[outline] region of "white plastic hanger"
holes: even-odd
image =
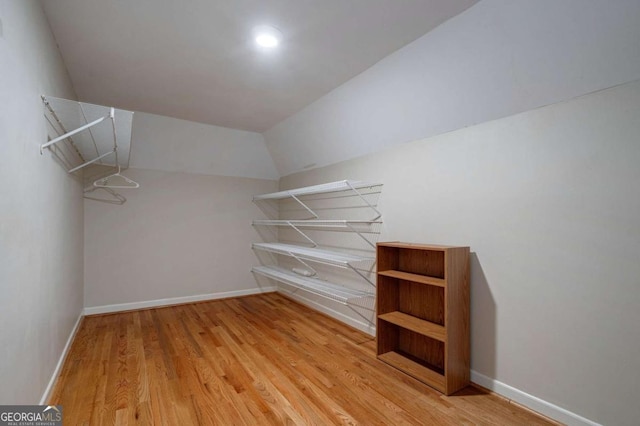
[[[95,187],[89,189],[84,192],[84,198],[87,199],[107,203],[121,205],[127,201],[125,197],[120,194],[109,188],[99,187]],[[100,197],[93,194],[90,196],[89,194],[93,193],[98,190],[102,190],[109,194],[109,198]]]
[[[138,183],[128,178],[120,173],[121,169],[119,164],[117,167],[118,171],[113,174],[97,180],[93,184],[94,186],[100,188],[118,188],[122,189],[133,188],[139,188],[140,186]]]

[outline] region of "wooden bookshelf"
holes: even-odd
[[[377,353],[379,359],[448,395],[469,385],[470,364],[469,333],[469,247],[458,247],[390,242],[377,244]]]

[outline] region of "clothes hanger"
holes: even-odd
[[[139,188],[140,186],[138,183],[128,178],[120,173],[122,168],[118,164],[117,167],[118,171],[115,173],[100,179],[94,181],[93,186],[99,188],[118,188],[122,189],[133,188]]]
[[[83,198],[87,199],[107,203],[120,205],[124,204],[127,200],[125,197],[111,189],[106,187],[94,187],[84,191]],[[92,196],[88,196],[87,194],[91,193],[98,190],[102,190],[108,193],[112,198],[103,198]]]

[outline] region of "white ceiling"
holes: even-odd
[[[79,98],[83,101],[245,130],[263,132],[403,46],[474,4],[477,0],[102,0],[43,0],[43,5]],[[276,51],[261,51],[254,47],[250,29],[261,23],[279,27],[285,38]]]

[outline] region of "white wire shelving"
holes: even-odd
[[[253,225],[284,226],[289,226],[293,225],[298,226],[315,227],[346,228],[359,226],[364,229],[368,229],[370,225],[383,223],[382,221],[372,220],[357,220],[335,219],[321,220],[323,219],[297,219],[293,220],[289,219],[266,219],[262,220],[253,220]]]
[[[336,284],[325,281],[318,278],[301,276],[291,272],[283,268],[275,266],[257,266],[252,268],[252,272],[256,273],[294,287],[299,288],[322,297],[327,298],[345,305],[351,304],[359,299],[366,299],[375,298],[375,293],[367,292],[352,289]]]
[[[330,265],[346,268],[360,262],[370,262],[375,261],[375,257],[366,257],[324,249],[312,248],[280,243],[255,243],[251,246],[255,249],[301,258],[305,260],[314,261]]]
[[[109,107],[42,95],[41,98],[45,108],[44,116],[48,123],[48,141],[40,145],[40,153],[44,154],[45,150],[49,151],[70,174],[81,171],[85,180],[93,176],[93,185],[87,189],[85,181],[84,198],[112,204],[123,204],[127,199],[112,189],[139,188],[139,184],[121,174],[121,170],[129,167],[133,112]],[[95,193],[99,188],[101,196]]]
[[[281,200],[289,198],[293,199],[305,209],[315,219],[319,219],[319,215],[303,200],[299,197],[310,195],[349,191],[360,199],[364,205],[371,209],[375,214],[374,220],[380,218],[381,214],[374,205],[369,202],[359,189],[369,189],[383,185],[380,183],[376,183],[352,180],[343,180],[334,182],[282,191],[254,196],[253,199],[254,202],[269,200]]]
[[[306,233],[299,228],[314,228],[335,229],[340,229],[353,232],[359,236],[371,247],[375,248],[375,244],[368,240],[363,234],[379,234],[379,230],[373,225],[379,225],[383,222],[376,220],[332,220],[310,219],[289,220],[285,219],[267,219],[263,220],[255,220],[252,222],[253,226],[286,226],[293,229],[315,247],[319,245]]]
[[[254,243],[251,248],[287,256],[292,257],[311,270],[315,276],[316,270],[306,262],[313,262],[352,270],[368,282],[373,286],[375,285],[367,275],[363,274],[357,267],[358,264],[371,263],[375,262],[375,257],[367,257],[324,249],[312,248],[280,243]]]
[[[349,180],[342,180],[340,181],[323,184],[299,188],[254,196],[253,201],[272,199],[283,199],[295,196],[317,194],[350,190],[357,189],[368,188],[383,185],[380,183],[373,183],[361,181]]]
[[[255,266],[252,271],[285,285],[281,289],[291,288],[301,290],[355,308],[371,309],[375,302],[375,282],[371,271],[375,264],[375,241],[380,233],[381,215],[374,200],[381,193],[377,188],[383,184],[354,180],[343,180],[334,182],[254,196],[253,200],[268,216],[281,217],[288,215],[301,216],[311,216],[306,218],[272,219],[253,220],[252,226],[286,227],[296,232],[288,234],[286,238],[295,240],[294,245],[277,242],[259,242],[252,245],[254,250],[292,258],[305,268],[293,267],[289,269],[282,267],[292,261],[272,256],[280,266]],[[319,235],[326,232],[347,232],[359,236],[355,241],[341,237],[336,239],[337,245],[330,243],[331,249],[321,248],[313,238],[326,243],[334,238]],[[326,266],[351,270],[372,287],[365,290],[354,289],[362,284],[361,280],[353,281],[349,274],[340,274],[320,266]],[[318,213],[327,214],[330,218],[320,218]],[[345,280],[343,285],[335,283],[336,280]],[[266,201],[277,201],[269,204],[258,204]],[[328,274],[329,280],[323,279],[322,274]],[[289,209],[289,205],[296,205],[298,209]],[[274,236],[282,238],[282,234],[275,232]],[[268,205],[272,210],[268,212],[264,210]],[[313,247],[307,247],[301,238]],[[341,247],[342,251],[332,250]]]
[[[114,108],[47,96],[41,96],[42,100],[45,106],[45,117],[49,124],[49,141],[40,145],[40,152],[44,153],[45,148],[49,150],[61,161],[69,173],[73,173],[93,164],[105,165],[115,167],[128,168],[131,139],[133,112]]]

